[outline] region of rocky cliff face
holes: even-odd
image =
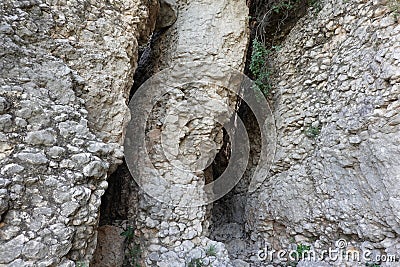
[[[0,264],[8,266],[74,266],[74,262],[86,262],[90,260],[96,246],[96,231],[99,212],[100,198],[107,186],[107,173],[110,167],[119,162],[123,155],[121,145],[123,138],[124,126],[130,118],[126,103],[136,63],[138,42],[147,36],[151,30],[158,5],[157,1],[120,1],[113,3],[98,1],[1,1],[0,6],[0,53],[1,57],[0,78],[0,169],[0,212],[1,216],[0,235]]]
[[[399,234],[399,196],[398,192],[400,140],[399,129],[400,92],[399,81],[400,74],[399,49],[400,27],[390,2],[374,1],[326,1],[319,13],[312,11],[294,27],[280,49],[272,55],[272,67],[277,73],[273,80],[274,88],[273,97],[277,130],[277,150],[275,160],[266,181],[252,200],[246,204],[247,226],[253,240],[262,240],[277,250],[301,243],[310,243],[317,249],[335,247],[335,241],[343,238],[360,251],[368,249],[377,253],[394,255],[400,251]],[[354,262],[348,266],[356,266]],[[263,247],[260,241],[258,247]]]
[[[146,266],[196,266],[210,264],[215,266],[257,266],[285,264],[281,262],[263,261],[257,257],[258,251],[266,246],[275,249],[296,249],[296,245],[309,245],[317,252],[338,245],[334,242],[343,238],[353,250],[394,255],[400,251],[400,198],[399,193],[400,111],[400,26],[397,20],[400,6],[396,1],[320,1],[296,24],[279,49],[270,55],[272,93],[269,97],[276,125],[276,151],[270,150],[275,159],[261,186],[253,193],[247,191],[249,178],[257,167],[261,147],[260,128],[250,114],[245,114],[251,143],[250,162],[242,182],[222,202],[207,206],[207,192],[201,189],[213,180],[228,157],[208,168],[210,161],[220,150],[228,151],[231,145],[223,135],[222,124],[236,111],[237,97],[223,87],[231,82],[225,75],[229,68],[239,71],[244,69],[246,49],[249,40],[248,9],[244,0],[149,1],[143,0],[99,1],[2,0],[0,8],[0,266],[88,266],[96,247],[100,201],[107,187],[107,179],[125,155],[134,177],[126,175],[125,179],[135,179],[142,187],[127,191],[128,222],[137,227],[128,233],[129,262]],[[143,139],[134,155],[121,149],[130,115],[127,104],[138,59],[138,46],[145,43],[155,28],[152,71],[162,73],[144,87],[146,93],[164,93],[144,114],[150,114],[143,128]],[[108,251],[102,249],[92,266],[122,265],[124,246],[119,227],[103,226],[99,231],[101,248],[114,247],[115,256],[103,261]],[[133,114],[128,133],[139,133],[142,110],[132,107],[140,113]],[[152,94],[143,94],[140,104],[152,103]],[[198,83],[205,75],[215,83]],[[316,262],[314,266],[341,264]],[[349,262],[347,266],[358,266],[362,263]],[[130,142],[140,135],[125,138]]]

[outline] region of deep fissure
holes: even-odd
[[[202,0],[36,1],[1,0],[0,9],[0,82],[0,266],[66,266],[87,267],[138,266],[181,267],[315,266],[342,265],[391,266],[399,263],[400,239],[400,198],[399,194],[400,116],[400,1],[245,0],[229,1]],[[244,69],[264,96],[248,88],[249,82],[243,75]],[[247,88],[240,92],[252,110],[228,89]]]
[[[251,234],[246,227],[246,206],[247,200],[252,197],[247,191],[251,178],[260,156],[261,146],[261,136],[260,129],[255,116],[248,105],[243,101],[239,101],[238,115],[244,123],[250,140],[250,154],[248,164],[245,172],[242,178],[234,188],[226,195],[214,203],[210,209],[210,226],[209,235],[211,239],[224,243],[232,259],[248,260],[257,253],[259,248],[255,246],[255,240],[251,240]],[[286,1],[268,0],[252,0],[249,7],[250,13],[250,23],[251,31],[247,53],[244,74],[253,79],[255,78],[249,67],[252,59],[252,48],[253,40],[259,40],[269,50],[280,45],[299,19],[305,15],[308,7],[315,2],[305,0],[295,1],[296,5],[292,8],[278,12],[273,11],[273,6]],[[214,161],[212,166],[215,180],[223,172],[229,160],[229,153],[221,149]],[[224,137],[224,143],[223,148],[229,147],[228,139]],[[269,101],[273,101],[273,96],[267,95]]]
[[[125,159],[122,164],[118,166],[116,170],[108,177],[108,187],[101,200],[99,226],[106,225],[114,225],[124,230],[123,235],[126,235],[125,248],[125,253],[124,266],[132,266],[131,256],[131,252],[135,250],[137,245],[135,240],[133,240],[133,232],[130,235],[130,231],[134,231],[135,227],[135,218],[137,213],[138,197],[138,192],[139,188],[129,169]],[[154,69],[157,58],[153,48],[160,36],[164,33],[166,29],[160,29],[153,32],[148,43],[139,47],[137,67],[134,76],[134,82],[130,92],[129,101],[141,85],[155,73]],[[140,247],[137,252],[140,253]],[[139,255],[134,257],[141,257]],[[136,114],[130,114],[133,116]]]
[[[135,212],[129,209],[129,205],[132,205],[132,199],[128,199],[133,195],[137,195],[138,186],[131,174],[125,160],[120,164],[115,171],[109,175],[108,182],[109,186],[102,198],[100,210],[100,221],[99,225],[114,224],[115,222],[127,220],[133,218]],[[168,28],[163,28],[161,29],[156,29],[151,35],[149,40],[146,44],[139,46],[137,67],[133,78],[134,82],[130,90],[129,101],[141,85],[155,73],[155,64],[157,61],[157,56],[154,50],[154,47],[161,36]],[[133,116],[136,114],[130,114]]]
[[[232,259],[248,259],[254,251],[252,251],[252,242],[250,238],[250,233],[246,231],[246,203],[249,196],[247,189],[254,165],[258,161],[261,145],[261,136],[259,127],[255,117],[251,110],[244,102],[240,102],[238,109],[238,114],[244,123],[251,141],[250,148],[250,157],[244,176],[239,182],[227,195],[209,206],[209,221],[202,224],[208,228],[209,237],[214,240],[224,242]],[[267,48],[279,45],[299,18],[304,15],[307,8],[308,2],[304,0],[293,10],[270,14],[272,6],[280,1],[269,1],[257,0],[250,2],[250,21],[251,31],[246,58],[245,73],[249,78],[254,78],[249,68],[251,60],[252,49],[251,45],[254,39],[260,38]],[[138,187],[129,171],[125,160],[108,179],[109,186],[102,198],[100,221],[99,225],[116,225],[125,229],[135,226],[136,206],[138,202]],[[130,94],[130,99],[142,84],[156,72],[157,53],[153,48],[166,29],[164,28],[153,33],[148,43],[140,47],[138,65],[134,77],[134,82]],[[206,183],[218,178],[227,166],[230,156],[230,141],[224,129],[224,143],[210,166],[205,172]],[[129,260],[125,259],[125,266],[129,266]],[[269,14],[267,21],[265,14]]]

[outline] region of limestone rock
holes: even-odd
[[[161,71],[176,67],[174,73],[162,76],[162,80],[171,88],[150,115],[147,122],[146,135],[151,145],[148,155],[155,168],[154,172],[140,159],[133,162],[139,167],[138,176],[147,182],[143,187],[144,191],[139,191],[139,208],[137,216],[131,219],[136,221],[137,232],[141,237],[142,256],[147,266],[186,266],[191,263],[218,266],[232,266],[225,246],[218,242],[212,241],[205,237],[206,227],[202,224],[207,220],[206,207],[201,205],[204,201],[205,196],[201,189],[204,182],[204,169],[222,146],[222,130],[218,120],[223,124],[235,105],[236,97],[219,87],[200,83],[202,80],[195,75],[203,73],[183,64],[188,63],[207,68],[206,61],[211,67],[203,72],[209,71],[218,79],[222,80],[223,72],[230,67],[239,71],[243,71],[249,34],[248,29],[248,8],[245,1],[213,1],[209,0],[189,1],[169,1],[161,1],[160,16],[158,27],[170,26],[154,45],[155,63],[155,71]],[[207,256],[207,250],[211,245],[216,247],[216,256]],[[142,160],[142,150],[132,153]],[[192,82],[179,87],[186,77]],[[153,197],[147,196],[146,191],[151,192]],[[163,180],[154,174],[161,173]],[[132,122],[132,128],[138,129]],[[150,101],[153,96],[148,96]]]
[[[124,261],[124,243],[125,237],[121,235],[123,229],[113,226],[109,225],[105,225],[98,228],[97,247],[92,262],[93,266],[104,267],[119,267],[123,265]]]
[[[235,267],[249,267],[250,265],[250,264],[242,260],[238,259],[237,259],[233,261],[232,260],[232,265]]]
[[[400,131],[399,125],[393,122],[400,112],[399,105],[399,74],[400,62],[397,56],[397,43],[400,39],[400,27],[392,22],[393,16],[388,9],[382,9],[382,3],[357,1],[349,2],[324,1],[320,12],[316,13],[312,10],[292,29],[279,50],[271,56],[272,68],[277,72],[273,79],[273,98],[277,128],[278,144],[275,161],[259,193],[254,194],[247,204],[247,224],[253,240],[260,239],[275,245],[275,249],[286,248],[298,234],[306,236],[309,242],[315,244],[325,239],[325,249],[341,237],[354,242],[354,246],[360,248],[363,243],[359,240],[371,242],[371,246],[386,251],[394,251],[396,244],[388,243],[382,248],[381,241],[399,234],[400,228],[398,182],[399,177]],[[313,139],[304,135],[308,128],[317,126],[320,130]],[[312,45],[306,41],[312,38],[318,41]],[[377,17],[373,17],[373,10],[379,10]],[[300,263],[299,266],[314,266],[307,263]],[[313,243],[313,238],[321,239]]]
[[[160,3],[160,9],[159,13],[157,17],[156,26],[159,29],[165,28],[171,26],[177,20],[178,12],[178,5],[176,1],[177,0],[161,0]]]
[[[0,97],[0,114],[5,112],[6,111],[10,108],[10,104],[7,100],[6,98],[2,97]]]
[[[8,263],[18,258],[21,254],[24,247],[24,244],[27,240],[27,238],[22,235],[18,235],[18,236],[11,240],[0,245],[0,258],[3,263]]]
[[[52,145],[56,143],[55,133],[50,130],[39,130],[41,131],[37,131],[29,132],[26,137],[26,141],[28,144],[35,145],[42,145],[40,144],[47,145]]]
[[[101,197],[107,185],[107,172],[121,162],[124,128],[129,118],[127,104],[138,53],[138,43],[146,41],[153,29],[158,5],[156,0],[88,1],[84,2],[64,0],[54,2],[46,0],[23,1],[5,0],[0,3],[0,206],[0,266],[74,266],[78,262],[89,262],[95,249],[97,227]]]

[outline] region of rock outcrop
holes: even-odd
[[[273,80],[274,88],[273,97],[277,130],[277,149],[275,161],[265,182],[253,199],[247,203],[246,213],[248,230],[252,240],[259,241],[257,248],[264,248],[264,241],[274,250],[293,248],[300,243],[312,244],[314,249],[335,248],[335,241],[343,238],[348,241],[348,248],[353,247],[377,253],[395,255],[400,251],[399,181],[400,127],[400,52],[399,48],[400,28],[395,11],[390,6],[392,1],[323,1],[320,13],[313,8],[292,30],[280,49],[272,55],[272,67],[277,73]],[[349,266],[356,266],[353,261]]]
[[[39,0],[19,1],[5,0],[0,3],[0,199],[0,266],[73,266],[77,263],[88,264],[96,246],[96,232],[99,214],[100,198],[107,186],[106,178],[110,167],[120,162],[123,155],[121,144],[123,139],[124,127],[129,119],[129,112],[126,104],[136,64],[138,42],[143,42],[152,30],[158,6],[157,1],[51,1]]]
[[[282,264],[278,259],[270,258],[265,261],[256,256],[261,248],[296,250],[296,245],[308,245],[316,252],[341,245],[354,251],[400,256],[400,175],[400,30],[399,19],[400,5],[396,0],[311,1],[314,5],[291,31],[279,49],[270,52],[272,94],[268,97],[273,106],[276,123],[277,151],[272,151],[275,161],[256,192],[248,192],[249,177],[254,173],[260,154],[262,127],[248,114],[251,144],[250,163],[242,181],[221,205],[206,206],[208,194],[202,189],[219,172],[208,167],[218,151],[231,145],[223,136],[222,126],[237,108],[237,96],[217,83],[202,83],[204,76],[228,83],[224,74],[228,69],[243,71],[249,36],[246,0],[123,0],[117,1],[79,0],[1,0],[0,5],[0,266],[87,266],[90,262],[95,266],[122,266],[127,241],[139,247],[128,259],[144,266],[260,266]],[[130,115],[127,103],[138,59],[138,46],[145,44],[155,28],[156,33],[151,46],[152,71],[162,74],[146,85],[164,93],[149,109],[139,149],[133,156],[122,149]],[[128,199],[128,220],[136,229],[129,228],[129,239],[121,236],[121,228],[106,226],[98,228],[100,201],[107,187],[107,177],[121,161],[123,155],[135,165],[132,174],[141,187],[125,189],[123,199]],[[375,263],[373,257],[359,262],[300,262],[297,266],[325,266],[343,264],[358,266]],[[134,183],[124,168],[124,187]],[[137,119],[130,124],[130,130],[141,129]],[[96,258],[92,261],[97,242],[98,229],[100,240]],[[152,103],[152,95],[144,95],[143,103]],[[131,145],[135,136],[126,138]]]
[[[248,10],[245,1],[221,1],[197,0],[178,3],[177,20],[160,38],[154,48],[157,60],[156,71],[167,72],[161,79],[162,84],[150,83],[148,89],[142,90],[148,92],[158,86],[157,92],[164,92],[166,86],[171,86],[169,93],[160,93],[162,98],[147,110],[150,114],[146,128],[147,152],[155,171],[142,159],[146,156],[143,146],[139,146],[138,150],[131,155],[129,149],[126,149],[132,165],[139,164],[138,173],[132,174],[145,182],[139,193],[138,215],[133,219],[137,227],[137,239],[141,246],[143,253],[142,264],[148,266],[185,266],[199,262],[216,266],[230,266],[228,255],[223,244],[207,239],[207,210],[205,204],[205,194],[200,190],[205,183],[204,169],[222,145],[222,120],[218,121],[219,117],[230,118],[228,107],[235,107],[236,96],[215,85],[199,84],[208,72],[221,75],[223,71],[218,64],[237,70],[243,70],[248,39]],[[210,247],[216,249],[211,258],[206,252]],[[151,98],[157,96],[150,94],[142,107],[151,102]],[[138,128],[138,122],[132,122],[131,129]],[[138,135],[132,136],[130,143],[137,141]],[[174,70],[168,75],[169,67]],[[174,89],[173,84],[179,84]]]

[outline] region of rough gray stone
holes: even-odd
[[[138,233],[143,237],[143,257],[147,266],[187,266],[190,260],[198,258],[213,266],[231,266],[228,254],[224,246],[205,237],[206,228],[203,224],[208,213],[204,206],[186,208],[173,206],[161,201],[193,205],[204,202],[203,195],[196,191],[188,193],[186,189],[188,185],[201,186],[204,180],[203,170],[209,159],[215,155],[222,144],[222,131],[216,121],[228,113],[227,106],[234,107],[236,99],[220,88],[197,86],[193,88],[172,90],[168,100],[162,101],[161,106],[152,112],[148,124],[147,135],[153,148],[149,155],[152,163],[167,181],[172,181],[177,185],[169,187],[168,183],[156,177],[147,166],[135,162],[140,168],[141,175],[146,182],[144,188],[151,191],[160,201],[149,197],[143,192],[139,192],[139,211],[135,219]],[[194,2],[179,3],[177,12],[173,10],[174,1],[162,1],[160,13],[167,12],[160,20],[165,18],[171,26],[155,45],[154,50],[157,57],[155,69],[163,70],[183,62],[204,61],[229,67],[238,70],[243,70],[248,37],[248,9],[244,0],[232,2],[202,0]],[[216,257],[206,257],[206,249],[212,244],[219,248]],[[197,175],[185,173],[174,166],[175,161],[189,169],[198,170]],[[204,114],[204,119],[190,118],[189,114]],[[163,150],[167,158],[171,156],[174,160],[168,160],[159,152]],[[187,68],[178,69],[176,73],[187,72]],[[167,77],[173,83],[179,82],[173,77]],[[156,246],[163,246],[157,251],[153,251]],[[165,4],[172,5],[165,9]],[[140,159],[142,152],[138,151]]]
[[[15,266],[74,266],[77,261],[89,262],[95,249],[97,227],[101,197],[107,184],[105,180],[110,167],[120,163],[123,156],[121,145],[125,126],[130,117],[126,105],[132,84],[138,53],[138,42],[145,43],[154,26],[157,9],[157,0],[105,2],[99,1],[90,2],[89,8],[82,2],[61,0],[55,3],[45,0],[25,1],[5,0],[0,3],[0,134],[0,182],[1,186],[0,207],[1,218],[0,235],[0,265]],[[96,144],[96,148],[87,150],[87,144]],[[67,168],[60,167],[68,158]]]
[[[18,258],[21,254],[24,247],[24,245],[27,240],[27,238],[23,235],[18,235],[18,236],[7,242],[0,244],[0,262],[3,263],[9,263],[14,260]]]
[[[0,114],[5,112],[6,111],[10,108],[10,104],[7,100],[6,98],[2,97],[0,97]]]
[[[3,166],[3,168],[1,170],[1,174],[4,175],[9,175],[11,176],[20,173],[24,170],[24,167],[20,165],[13,163]]]
[[[92,161],[83,168],[83,174],[88,177],[97,177],[95,178],[101,177],[105,174],[107,169],[107,165],[100,161]]]
[[[46,153],[48,156],[54,159],[58,159],[65,153],[66,149],[62,147],[56,146],[52,146]]]
[[[29,132],[26,137],[26,141],[28,144],[35,145],[51,145],[55,144],[57,140],[56,139],[55,134],[53,130],[41,130],[39,131]]]
[[[278,132],[277,149],[274,163],[259,191],[248,198],[246,206],[246,228],[252,239],[274,244],[275,249],[284,249],[293,244],[296,236],[301,235],[312,244],[324,241],[325,250],[344,236],[355,248],[360,248],[364,240],[382,251],[392,251],[396,245],[388,241],[382,249],[381,241],[398,235],[400,228],[398,183],[400,131],[398,124],[389,122],[400,112],[399,105],[399,75],[400,61],[396,58],[397,44],[400,37],[400,27],[393,25],[393,15],[383,2],[366,2],[360,1],[346,2],[324,1],[320,13],[315,13],[311,10],[291,31],[283,43],[279,51],[275,51],[271,57],[271,66],[277,74],[272,76],[274,111]],[[303,135],[310,125],[321,130],[312,138]],[[312,39],[318,40],[318,45],[308,46],[306,41]],[[299,266],[315,266],[299,262]],[[313,125],[317,120],[320,125]]]
[[[249,267],[250,265],[250,264],[242,260],[238,259],[232,261],[232,265],[235,267]]]
[[[48,163],[49,160],[46,158],[45,154],[40,152],[38,153],[32,153],[20,152],[22,153],[15,154],[15,157],[24,162],[25,162],[36,165],[42,165]]]
[[[43,259],[48,253],[49,251],[48,247],[44,244],[40,242],[33,240],[31,240],[26,243],[22,251],[22,255],[31,260]]]
[[[178,13],[178,5],[176,0],[161,0],[160,3],[160,9],[159,13],[157,17],[156,26],[159,29],[165,28],[170,26],[174,24],[177,19]]]
[[[0,115],[0,130],[6,132],[11,130],[12,124],[12,116],[8,114],[4,114],[6,115]]]
[[[4,212],[8,210],[9,206],[8,199],[9,201],[8,191],[5,189],[0,189],[0,218]]]

